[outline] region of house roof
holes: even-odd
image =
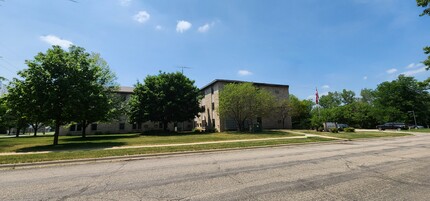
[[[231,83],[251,83],[256,85],[265,86],[282,87],[288,87],[289,89],[289,85],[279,84],[266,83],[254,82],[245,81],[235,80],[219,79],[215,79],[215,80],[206,85],[199,90],[203,90],[213,85],[218,82]]]
[[[133,93],[134,87],[120,86],[118,90],[117,91],[117,92],[122,93]]]

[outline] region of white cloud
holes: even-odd
[[[413,63],[410,64],[405,68],[408,69],[414,68],[415,64]]]
[[[154,28],[157,30],[162,30],[164,28],[160,25],[158,25]]]
[[[206,32],[210,29],[211,25],[207,23],[204,25],[199,27],[198,30],[200,33],[205,33]]]
[[[416,63],[412,63],[405,67],[407,69],[412,69],[421,67],[425,66],[421,63],[415,64]]]
[[[369,78],[366,76],[364,76],[363,79],[366,80]]]
[[[139,11],[136,15],[132,16],[134,17],[132,18],[138,22],[143,24],[144,23],[150,19],[150,14],[148,12],[144,11]]]
[[[238,73],[238,75],[242,76],[246,76],[254,74],[253,73],[247,70],[239,70]]]
[[[414,70],[412,70],[407,71],[400,73],[406,76],[411,76],[421,73],[426,72],[426,68],[425,66]]]
[[[125,7],[130,5],[131,1],[132,0],[119,0],[120,5]]]
[[[390,69],[386,71],[388,74],[392,74],[398,71],[397,69],[393,68],[391,69]]]
[[[176,31],[180,33],[182,33],[186,31],[191,28],[192,24],[191,23],[187,21],[181,20],[182,21],[178,21],[176,28]]]
[[[70,46],[74,44],[70,41],[63,39],[60,38],[54,35],[47,35],[45,36],[40,36],[40,39],[45,42],[51,45],[58,45],[63,48],[67,49]]]
[[[324,85],[323,84],[322,89],[329,89],[331,87],[328,85]]]

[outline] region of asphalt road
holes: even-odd
[[[419,136],[336,143],[326,143],[246,150],[171,156],[150,158],[139,160],[95,163],[78,165],[69,165],[16,170],[0,170],[0,200],[430,200],[430,134],[424,134]]]

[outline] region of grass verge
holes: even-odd
[[[271,140],[243,142],[235,142],[214,144],[196,145],[179,146],[157,147],[146,148],[124,149],[106,150],[66,151],[38,154],[30,154],[16,155],[0,156],[0,164],[9,164],[24,163],[48,161],[91,158],[98,158],[112,156],[124,156],[129,155],[150,154],[165,153],[180,152],[191,151],[212,150],[234,148],[244,148],[260,146],[279,145],[298,143],[316,142],[325,141],[330,141],[331,139],[312,137],[311,138],[295,139]]]
[[[161,133],[158,135],[123,134],[95,135],[82,138],[79,136],[60,136],[59,141],[59,145],[52,146],[53,136],[24,137],[18,138],[0,138],[0,153],[9,152],[23,152],[46,151],[66,151],[71,150],[94,149],[125,146],[151,145],[168,144],[191,143],[199,142],[216,141],[233,140],[254,139],[269,138],[282,137],[301,136],[296,134],[279,131],[266,131],[259,133],[245,133],[229,132],[205,134],[184,133],[165,135]]]
[[[395,132],[377,131],[351,132],[341,132],[337,133],[325,132],[320,132],[308,130],[301,130],[301,132],[305,133],[322,135],[324,136],[328,136],[342,138],[352,140],[352,139],[369,138],[388,137],[392,137],[407,136],[412,134],[401,133]]]
[[[411,132],[415,132],[426,133],[430,134],[430,129],[426,128],[422,129],[411,129],[407,131]]]

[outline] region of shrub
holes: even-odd
[[[336,128],[332,128],[331,127],[330,132],[334,133],[338,133],[340,131]]]
[[[355,128],[351,127],[347,127],[349,128],[345,128],[344,131],[347,132],[355,132]]]
[[[205,128],[205,133],[215,133],[219,131],[215,128],[207,128],[206,130]]]
[[[322,127],[318,127],[317,130],[319,132],[323,132],[324,130],[324,128]]]
[[[202,133],[203,131],[203,129],[199,127],[197,127],[193,129],[192,132],[195,133]]]

